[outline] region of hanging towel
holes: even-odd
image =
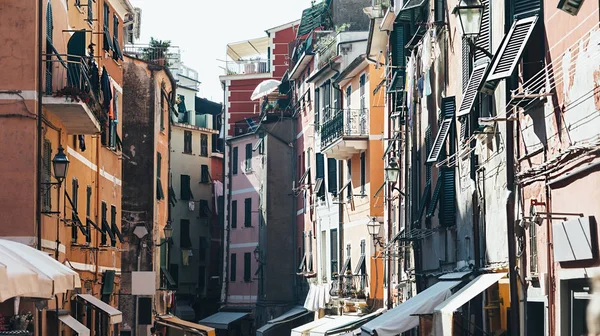
[[[100,81],[100,88],[102,95],[102,106],[104,111],[107,112],[109,111],[112,99],[112,90],[108,72],[104,66],[102,69],[102,73]]]
[[[424,96],[428,96],[431,95],[432,91],[431,89],[430,74],[430,69],[424,72],[424,83],[423,94]]]
[[[223,183],[217,180],[213,180],[214,200],[215,204],[214,208],[215,210],[215,212],[218,216],[218,207],[219,209],[218,202],[218,198],[222,196],[223,196]]]
[[[85,137],[84,135],[78,135],[79,148],[83,153],[86,150]]]
[[[185,266],[189,266],[190,252],[190,250],[182,250],[182,265]]]

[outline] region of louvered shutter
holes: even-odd
[[[456,224],[456,204],[455,175],[455,171],[453,167],[446,167],[441,169],[442,173],[441,176],[442,180],[442,184],[440,192],[440,206],[439,213],[440,225],[444,227],[449,227]]]
[[[490,0],[482,0],[481,2],[484,6],[484,10],[482,14],[480,33],[477,38],[476,45],[487,51],[491,50],[490,40],[491,41],[490,35],[491,29],[490,4]],[[475,60],[476,62],[487,57],[482,51],[476,50],[475,53]]]
[[[461,116],[469,114],[471,111],[480,89],[489,63],[482,63],[474,68],[469,80],[467,87],[464,91],[459,110],[458,109],[457,116]]]
[[[426,127],[425,136],[425,141],[426,153],[430,153],[431,149],[431,137],[432,135],[431,126]],[[427,184],[431,184],[432,173],[432,169],[431,165],[427,164],[426,167],[426,182]]]
[[[392,32],[393,38],[392,42],[393,54],[393,65],[403,67],[405,66],[406,59],[405,52],[406,36],[406,31],[407,25],[404,23],[395,23],[394,27],[394,31]]]
[[[428,205],[427,210],[426,218],[430,218],[433,217],[435,210],[436,209],[444,179],[443,178],[443,170],[441,170],[436,183],[436,186],[432,195],[431,200]]]
[[[437,161],[440,154],[442,150],[449,132],[453,119],[451,118],[445,118],[440,126],[439,130],[432,148],[429,154],[426,163],[433,163]]]
[[[514,0],[514,16],[522,18],[534,15],[539,13],[541,9],[541,0]]]
[[[495,56],[490,69],[487,81],[497,80],[510,77],[512,74],[518,62],[521,57],[528,40],[532,33],[538,19],[538,16],[528,17],[528,18],[515,21],[510,30],[504,38]]]
[[[337,194],[337,163],[336,159],[330,158],[328,158],[327,166],[328,172],[328,181],[327,179],[328,186],[328,190],[330,193]]]
[[[465,37],[463,37],[462,42],[462,89],[464,94],[468,84],[471,71],[470,49],[470,45]]]

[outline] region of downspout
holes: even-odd
[[[223,165],[224,176],[226,179],[226,186],[228,194],[226,208],[227,206],[227,217],[224,215],[223,226],[224,230],[223,237],[224,250],[223,261],[223,285],[221,297],[222,306],[227,304],[228,285],[229,255],[230,248],[229,243],[230,227],[228,224],[228,218],[230,215],[231,207],[232,187],[231,174],[233,166],[232,159],[231,161],[232,149],[231,142],[227,140],[226,145],[228,149],[226,152],[227,165]],[[226,124],[225,124],[224,129],[226,130]],[[225,132],[224,136],[226,135],[226,131]]]
[[[38,42],[37,79],[37,102],[36,106],[37,110],[37,139],[36,162],[37,165],[36,170],[36,212],[37,248],[40,251],[42,247],[42,234],[41,229],[42,225],[41,208],[41,199],[42,161],[42,139],[43,135],[42,130],[42,119],[43,115],[42,106],[42,55],[43,51],[42,47],[43,15],[43,0],[38,0],[38,18],[37,27]],[[40,329],[41,331],[41,318],[40,320]]]
[[[509,271],[511,311],[511,318],[510,325],[511,335],[516,336],[520,336],[519,292],[516,253],[515,230],[515,191],[514,158],[514,123],[511,119],[515,112],[511,109],[507,111],[506,134],[506,173],[508,194],[506,204],[507,231],[508,245]]]
[[[292,240],[293,248],[293,254],[294,266],[299,265],[300,260],[297,260],[298,256],[296,252],[297,252],[297,243],[299,230],[298,229],[299,223],[298,225],[297,204],[297,198],[294,197],[292,204],[292,214],[294,219],[293,224],[293,235],[294,239]],[[295,140],[295,147],[291,150],[292,156],[291,160],[292,162],[292,178],[294,182],[297,175],[297,169],[296,171],[297,161],[296,157],[298,146],[298,138],[294,136]],[[299,302],[300,298],[299,291],[295,289],[294,294],[294,301]],[[298,134],[297,133],[297,118],[293,123],[292,129],[294,135]],[[293,276],[293,282],[294,288],[298,289],[298,276]],[[292,197],[294,193],[292,190]],[[304,223],[304,217],[303,219],[303,225]]]
[[[341,258],[342,256],[349,257],[344,255],[344,208],[343,195],[336,195],[340,201],[338,205],[338,227],[339,235],[338,233],[339,244],[338,248],[339,252],[338,261],[338,270],[340,270],[340,262],[345,262],[345,258],[343,259]],[[338,168],[337,170],[339,174],[338,179],[338,186],[343,186],[344,184],[343,178],[344,174],[344,165],[342,161],[338,160]],[[342,280],[344,276],[343,272],[338,272],[338,288],[342,289]],[[331,84],[334,89],[338,91],[342,96],[342,91],[336,83],[332,80]],[[336,76],[339,76],[340,72],[334,68],[333,68],[331,60],[329,62],[330,69],[336,72]]]
[[[554,276],[554,266],[552,248],[552,220],[548,218],[546,225],[546,241],[547,269],[548,277],[547,282],[548,294],[548,323],[549,335],[555,335],[555,300],[554,293],[555,295]],[[551,190],[548,182],[549,174],[548,172],[545,176],[546,212],[552,213],[551,198]],[[547,152],[545,148],[544,153],[544,162],[548,161]]]

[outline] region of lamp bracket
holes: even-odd
[[[487,50],[480,46],[475,43],[477,37],[470,37],[466,39],[468,41],[470,48],[481,52],[491,59],[493,59],[493,54],[492,54]]]

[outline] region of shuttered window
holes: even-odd
[[[523,18],[529,16],[535,15],[539,13],[541,9],[541,0],[514,0],[514,14],[516,17]]]
[[[532,33],[538,19],[538,15],[515,21],[509,32],[508,32],[494,57],[487,79],[487,81],[497,80],[507,78],[511,76],[517,64]]]
[[[193,197],[190,186],[190,176],[188,175],[181,175],[180,178],[180,196],[181,200],[189,200],[193,199]]]
[[[245,149],[245,169],[246,171],[250,171],[252,168],[252,144],[246,144]]]
[[[462,90],[463,94],[466,91],[471,73],[471,67],[472,63],[471,60],[470,45],[467,37],[463,37],[462,40],[462,64],[461,68],[462,78]]]
[[[235,282],[236,281],[237,269],[237,257],[235,253],[232,253],[231,255],[230,266],[230,280],[231,282]]]
[[[331,229],[330,234],[330,258],[331,274],[337,273],[339,269],[338,268],[338,233],[337,229]]]
[[[117,246],[116,245],[116,242],[117,238],[120,243],[123,243],[123,237],[121,233],[117,224],[117,210],[116,206],[112,205],[111,206],[111,230],[114,234],[113,238],[111,242],[113,247]]]
[[[199,203],[199,217],[202,218],[206,218],[210,217],[211,213],[210,207],[209,206],[209,202],[206,200],[200,200]]]
[[[239,166],[238,157],[238,147],[234,147],[233,149],[232,156],[232,174],[234,174],[234,175],[238,173],[238,164]]]
[[[464,91],[459,110],[458,109],[457,115],[459,117],[470,113],[472,109],[482,84],[488,64],[487,63],[483,63],[476,66],[473,70],[466,88]]]
[[[361,194],[365,196],[366,190],[366,154],[367,153],[363,152],[360,155],[360,178]]]
[[[427,207],[426,219],[427,218],[432,218],[437,207],[438,201],[439,203],[439,198],[444,179],[443,178],[443,170],[440,170],[435,188],[432,195],[431,199]]]
[[[43,183],[51,183],[51,168],[52,164],[51,159],[52,153],[51,142],[45,139],[44,138],[43,151],[43,156],[42,179]],[[51,211],[51,189],[49,185],[42,189],[42,206],[43,212],[47,212]]]
[[[189,220],[185,219],[181,219],[180,222],[180,248],[184,249],[187,248],[191,248],[192,246],[191,240],[190,237],[190,224]]]
[[[320,90],[319,88],[315,88],[314,101],[314,106],[315,116],[314,120],[315,126],[315,131],[319,131],[319,123],[320,103]]]
[[[483,49],[487,51],[491,51],[491,25],[490,4],[490,0],[482,0],[481,3],[484,7],[482,15],[480,30],[480,34],[478,36],[475,44]],[[475,61],[483,59],[489,57],[479,50],[475,50]]]
[[[247,252],[245,253],[244,254],[244,281],[246,282],[250,282],[251,280],[251,253]]]
[[[327,181],[328,185],[328,190],[330,193],[337,194],[337,163],[336,159],[330,158],[329,157],[327,161],[328,179]]]
[[[429,154],[426,163],[433,163],[437,161],[441,151],[442,151],[444,145],[450,129],[453,119],[451,118],[444,118],[439,128],[439,130],[432,148]]]
[[[444,227],[449,227],[456,224],[456,201],[455,178],[455,171],[453,167],[442,167],[441,172],[442,184],[440,192],[440,214],[439,212],[440,225]]]
[[[86,227],[88,234],[86,237],[86,242],[89,243],[91,242],[91,226],[89,221],[87,220],[90,218],[91,212],[91,204],[92,190],[91,186],[88,185],[86,189]]]
[[[200,182],[203,183],[208,183],[210,182],[210,178],[209,169],[208,165],[201,165],[201,178]]]
[[[420,221],[424,214],[425,210],[429,203],[431,194],[431,184],[426,184],[426,185],[422,195],[419,201],[419,206],[417,214],[417,218],[415,219],[415,223],[421,222]]]
[[[247,227],[251,227],[252,225],[251,217],[251,213],[252,199],[250,198],[246,198],[244,202],[244,226]]]
[[[77,243],[78,233],[78,228],[81,224],[77,222],[78,220],[78,180],[75,178],[73,178],[72,183],[72,189],[71,200],[73,209],[72,210],[72,228],[71,226],[72,234],[72,242]]]
[[[201,148],[200,155],[204,157],[208,157],[208,135],[206,134],[201,134]]]
[[[232,200],[231,205],[231,228],[237,228],[237,221],[238,213],[237,200]]]
[[[394,24],[394,29],[392,33],[392,62],[394,66],[401,67],[405,67],[406,61],[405,47],[407,40],[406,35],[409,29],[407,24],[398,22]]]
[[[325,193],[325,189],[323,185],[324,177],[325,179],[324,162],[324,157],[321,153],[317,153],[316,156],[316,174],[315,191],[318,197],[324,197]]]
[[[434,7],[434,18],[435,22],[440,23],[446,22],[445,21],[445,0],[435,0]],[[490,0],[484,0],[486,2]]]
[[[425,136],[425,141],[426,153],[430,153],[431,151],[431,145],[432,138],[431,140],[432,134],[431,127],[430,125],[426,127]],[[426,182],[427,184],[431,184],[432,172],[432,167],[429,163],[426,166]]]
[[[103,49],[107,51],[113,50],[113,46],[112,39],[110,35],[109,20],[110,22],[110,11],[109,7],[107,3],[104,3],[103,22]]]

